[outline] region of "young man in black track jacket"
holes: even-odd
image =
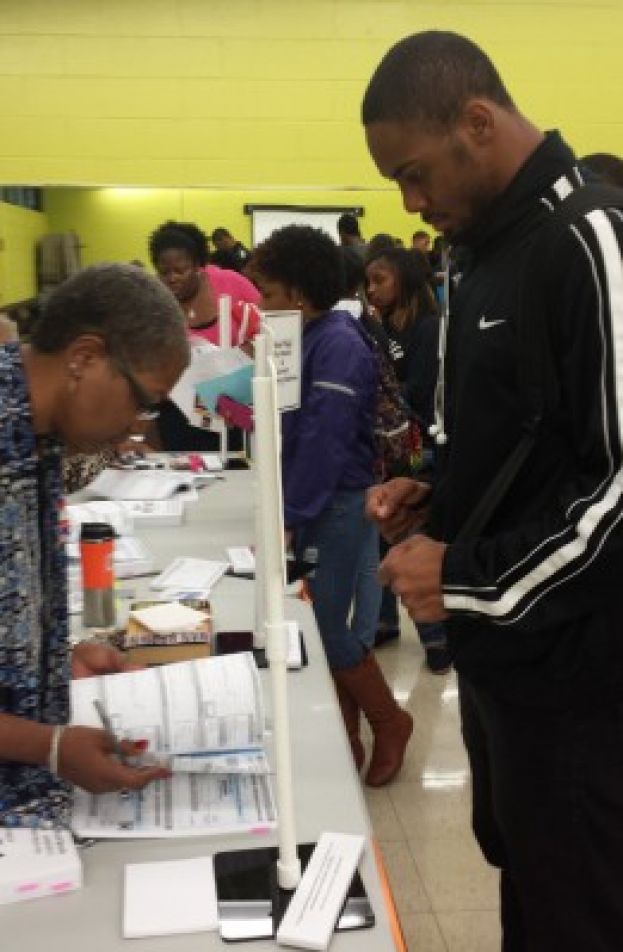
[[[623,945],[623,300],[623,215],[615,209],[589,211],[569,226],[546,269],[530,258],[531,248],[555,207],[585,182],[572,153],[557,133],[543,134],[518,112],[489,59],[471,41],[453,34],[430,32],[406,38],[389,51],[372,77],[362,110],[370,151],[381,173],[398,182],[407,210],[419,213],[461,251],[462,275],[452,301],[436,399],[436,434],[440,447],[439,479],[430,497],[425,532],[394,546],[381,568],[383,581],[392,585],[416,621],[446,620],[460,685],[462,724],[473,776],[474,830],[487,860],[501,869],[501,910],[505,952],[619,952]],[[521,332],[530,344],[530,325],[545,327],[559,398],[537,433],[536,444],[485,528],[476,538],[456,538],[520,437],[526,417],[525,340],[519,341],[518,310],[529,296],[531,312]],[[369,512],[389,537],[400,538],[419,521],[429,487],[399,479],[371,491]]]

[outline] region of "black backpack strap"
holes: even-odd
[[[481,534],[510,488],[524,463],[532,451],[545,416],[556,407],[559,397],[559,388],[551,344],[545,323],[532,320],[534,299],[542,288],[547,270],[555,255],[558,241],[567,233],[568,228],[582,216],[593,210],[611,208],[623,208],[623,189],[603,184],[590,184],[575,189],[557,206],[539,232],[530,251],[524,273],[531,278],[521,289],[517,335],[518,340],[520,381],[526,405],[522,436],[502,465],[496,476],[456,536],[456,541],[474,538]]]

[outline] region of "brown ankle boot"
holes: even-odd
[[[357,771],[361,770],[365,759],[365,750],[359,734],[360,724],[360,712],[358,704],[349,692],[342,679],[343,671],[331,671],[336,690],[338,701],[350,744]]]
[[[381,786],[391,781],[401,768],[407,744],[412,733],[413,723],[411,715],[400,707],[395,700],[374,655],[370,653],[354,668],[339,672],[341,684],[362,710],[370,723],[374,737],[374,748],[366,780],[367,784],[374,787]]]

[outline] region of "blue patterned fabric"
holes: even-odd
[[[0,712],[52,724],[66,723],[69,715],[68,687],[69,683],[68,628],[65,551],[59,533],[59,513],[62,503],[61,446],[51,439],[36,439],[30,411],[30,400],[18,343],[0,347]],[[0,823],[35,824],[42,821],[66,822],[69,803],[69,787],[42,767],[0,761]]]

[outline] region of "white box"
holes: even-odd
[[[44,896],[59,895],[81,888],[83,883],[81,862],[70,833],[64,829],[33,829],[0,827],[0,905]]]

